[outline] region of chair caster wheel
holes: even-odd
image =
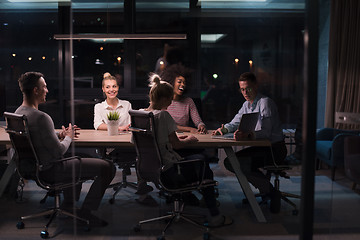
[[[203,240],[210,240],[210,234],[207,232],[203,234]]]
[[[295,209],[292,211],[292,215],[297,216],[299,212],[297,209]]]
[[[44,231],[46,230],[42,231],[41,230],[40,236],[42,239],[46,239],[49,238],[49,234],[48,231]]]
[[[165,237],[164,236],[161,236],[157,237],[157,240],[165,240]]]
[[[24,229],[25,225],[22,221],[19,221],[16,225],[17,229]]]
[[[112,199],[109,199],[109,203],[112,204],[114,204],[114,198],[110,198]]]
[[[141,227],[140,224],[137,224],[137,225],[133,227],[134,232],[140,232],[141,231]]]

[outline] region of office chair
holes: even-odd
[[[38,158],[31,139],[26,116],[12,113],[4,112],[4,116],[6,120],[6,131],[9,135],[13,147],[15,151],[15,157],[16,169],[21,179],[21,183],[25,179],[34,180],[38,186],[47,191],[48,195],[55,198],[54,207],[43,212],[21,217],[21,219],[17,224],[17,229],[23,229],[25,226],[23,220],[29,219],[37,217],[50,215],[50,218],[44,229],[40,234],[41,238],[49,238],[48,228],[56,216],[61,214],[66,215],[86,223],[86,230],[89,230],[89,220],[81,218],[60,208],[60,195],[63,189],[74,186],[82,182],[80,179],[81,173],[81,168],[79,168],[79,178],[72,182],[50,183],[43,180],[40,176],[41,163]],[[75,156],[58,160],[56,162],[66,161],[72,159],[76,159],[81,162],[81,158]]]
[[[299,211],[296,204],[288,198],[296,198],[300,199],[301,197],[298,195],[286,192],[280,191],[280,177],[282,177],[289,180],[290,176],[285,172],[292,169],[292,167],[288,165],[278,165],[275,163],[274,165],[266,166],[263,169],[267,171],[268,178],[269,176],[270,178],[272,173],[275,177],[273,185],[275,189],[276,190],[280,192],[280,199],[276,199],[280,202],[275,203],[275,206],[274,213],[276,213],[280,211],[281,203],[281,199],[283,200],[294,208],[292,212],[293,215],[298,215]]]
[[[295,194],[284,192],[280,190],[280,177],[287,179],[291,178],[286,171],[293,169],[290,165],[279,165],[276,163],[271,147],[271,153],[272,163],[269,165],[265,165],[262,169],[266,171],[266,177],[271,180],[271,176],[274,175],[274,181],[273,185],[275,190],[280,194],[272,198],[272,202],[270,208],[272,213],[276,213],[280,212],[281,204],[281,200],[283,200],[294,208],[292,212],[293,215],[298,215],[299,211],[296,204],[288,198],[301,198],[300,196]],[[262,199],[259,204],[261,205],[267,203],[269,199],[269,194],[264,194],[260,193],[255,195],[255,197],[261,197]],[[248,203],[248,199],[244,199],[242,203]],[[265,158],[267,157],[260,155],[258,155]]]
[[[213,186],[217,185],[217,182],[213,180],[202,180],[194,183],[175,187],[171,186],[162,180],[161,174],[163,167],[156,136],[156,131],[154,121],[154,116],[152,112],[148,112],[135,110],[130,110],[129,113],[131,117],[131,128],[133,140],[134,141],[137,153],[137,171],[139,176],[145,181],[154,183],[159,190],[172,195],[174,202],[172,211],[166,215],[146,220],[141,221],[133,228],[137,232],[141,230],[141,225],[147,223],[162,220],[169,220],[162,232],[162,236],[158,237],[159,240],[164,240],[166,230],[170,227],[174,220],[178,220],[182,219],[206,230],[203,236],[205,240],[210,238],[208,228],[190,218],[196,215],[186,214],[183,212],[184,208],[184,203],[182,200],[182,194],[201,189],[209,186]],[[191,160],[189,161],[182,161],[177,163],[179,172],[181,173],[180,165],[184,163],[198,161],[200,160]]]
[[[130,168],[135,167],[136,161],[136,156],[132,156],[132,152],[121,152],[121,153],[117,153],[113,155],[107,155],[106,159],[107,158],[109,158],[119,167],[117,168],[122,169],[122,180],[119,182],[109,185],[108,189],[109,188],[111,188],[115,191],[113,194],[111,199],[109,199],[109,203],[112,204],[114,203],[116,195],[120,192],[121,189],[129,187],[130,188],[137,190],[137,183],[135,182],[131,182],[127,181],[127,176],[132,174]],[[117,151],[116,149],[113,151]],[[121,157],[118,155],[122,155]]]

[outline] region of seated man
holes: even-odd
[[[61,132],[56,133],[54,129],[54,124],[50,116],[44,112],[38,110],[38,105],[45,102],[48,91],[46,83],[43,74],[36,72],[28,72],[21,75],[18,81],[21,90],[23,94],[23,104],[14,112],[27,116],[29,129],[35,150],[43,167],[39,175],[45,180],[53,182],[62,181],[69,181],[78,176],[73,176],[73,167],[76,174],[79,167],[79,161],[73,159],[58,163],[54,163],[57,159],[61,159],[69,147],[72,141],[77,135],[76,131],[77,127],[70,124],[66,129],[63,125]],[[102,159],[92,158],[82,158],[81,165],[81,177],[84,179],[95,179],[86,197],[78,214],[81,217],[89,220],[92,227],[101,226],[106,226],[107,222],[98,218],[91,213],[98,209],[105,191],[115,175],[115,166],[110,162]],[[73,199],[79,200],[81,186],[76,186],[75,197],[71,188],[64,190],[64,199],[62,203],[62,208],[73,208]]]
[[[239,82],[240,90],[246,101],[230,123],[223,125],[212,133],[213,135],[217,134],[222,135],[229,132],[234,132],[234,137],[236,141],[253,137],[253,133],[247,133],[238,131],[237,129],[243,114],[247,113],[258,112],[260,113],[258,121],[255,130],[255,137],[261,139],[265,138],[270,140],[272,144],[271,148],[267,147],[249,147],[237,152],[236,154],[241,164],[243,172],[252,185],[259,189],[261,194],[270,196],[271,200],[270,208],[272,212],[278,212],[280,207],[280,193],[274,189],[269,179],[258,169],[266,165],[272,165],[274,159],[278,165],[284,161],[287,153],[277,108],[274,101],[258,92],[258,86],[255,75],[249,71],[240,75]],[[234,172],[232,167],[228,158],[225,158],[224,163],[227,170]]]

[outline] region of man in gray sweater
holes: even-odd
[[[72,168],[75,167],[75,174],[80,166],[79,160],[70,160],[58,163],[54,163],[54,161],[62,158],[65,153],[68,149],[72,141],[77,136],[76,131],[77,127],[70,124],[66,129],[63,125],[61,132],[56,132],[54,128],[54,124],[50,116],[44,112],[38,110],[38,105],[46,101],[47,87],[43,74],[36,72],[28,72],[21,75],[18,81],[21,90],[23,94],[23,104],[14,112],[26,116],[28,120],[29,130],[34,147],[41,163],[43,167],[40,176],[46,180],[54,182],[61,181],[70,181],[74,178]],[[94,180],[78,214],[82,217],[89,220],[91,226],[106,226],[107,222],[96,217],[92,212],[98,209],[105,191],[115,175],[116,170],[112,162],[106,160],[94,158],[82,158],[81,165],[81,178],[86,179],[94,179]],[[64,190],[64,199],[62,203],[62,207],[71,209],[73,206],[73,199],[78,200],[81,192],[81,185],[75,187],[75,196],[73,196],[73,189],[71,188]]]

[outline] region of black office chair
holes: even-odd
[[[46,190],[49,196],[55,197],[54,207],[43,212],[21,217],[21,219],[17,224],[17,229],[22,229],[26,226],[23,221],[27,219],[50,215],[50,219],[46,225],[44,231],[41,231],[41,238],[49,238],[48,228],[55,217],[61,214],[66,215],[84,222],[87,224],[86,230],[89,230],[89,220],[81,218],[60,208],[60,195],[63,189],[71,187],[82,182],[80,179],[81,173],[81,168],[79,168],[79,178],[74,180],[74,182],[62,182],[50,183],[46,182],[39,176],[42,165],[38,158],[30,136],[27,120],[26,116],[12,113],[4,112],[4,114],[6,121],[6,131],[9,135],[15,152],[16,169],[21,179],[21,183],[25,179],[34,180],[38,186]],[[75,156],[58,160],[56,161],[59,162],[66,161],[72,159],[76,159],[81,162],[81,158]]]
[[[294,208],[292,212],[293,215],[298,215],[299,211],[296,204],[288,198],[301,198],[300,196],[295,194],[284,192],[280,190],[280,177],[287,179],[291,178],[287,173],[287,171],[291,170],[293,166],[287,165],[278,165],[275,160],[274,156],[271,149],[272,163],[263,167],[266,172],[266,176],[270,179],[273,174],[274,180],[273,187],[278,191],[279,195],[275,196],[271,199],[271,204],[270,209],[272,213],[276,213],[280,212],[281,208],[281,200],[283,200]],[[261,197],[262,199],[259,204],[267,204],[269,198],[269,194],[264,194],[258,193],[260,194],[255,194],[255,197]],[[248,203],[248,199],[244,199],[242,203]],[[267,158],[261,154],[259,156]]]
[[[109,203],[112,204],[114,203],[116,195],[120,192],[121,189],[129,187],[135,190],[137,190],[137,183],[135,182],[130,182],[127,180],[127,176],[132,174],[131,173],[131,168],[134,168],[136,163],[136,156],[135,152],[134,154],[130,151],[122,151],[120,152],[115,149],[115,153],[107,155],[108,154],[104,154],[105,158],[110,159],[115,163],[122,172],[122,180],[116,183],[109,185],[109,188],[111,188],[115,191],[113,194],[111,199],[109,199]]]
[[[134,110],[130,110],[129,113],[131,117],[131,128],[133,140],[134,141],[137,153],[137,170],[138,174],[144,181],[153,182],[158,189],[171,195],[174,202],[173,209],[169,214],[155,218],[141,221],[134,227],[134,231],[141,231],[141,224],[162,220],[169,220],[162,232],[162,236],[158,237],[158,239],[163,240],[165,239],[165,233],[174,220],[182,219],[206,230],[204,234],[204,239],[209,239],[209,235],[208,228],[202,224],[195,221],[190,218],[196,216],[191,214],[186,214],[183,212],[184,208],[184,203],[182,200],[182,194],[201,189],[209,186],[213,186],[217,185],[217,182],[213,180],[203,180],[189,184],[175,187],[168,184],[162,180],[161,173],[163,169],[162,161],[158,146],[154,121],[154,117],[153,113],[149,112]],[[192,160],[188,161],[182,161],[177,163],[179,172],[181,175],[181,170],[180,165],[185,163],[198,161],[200,160]],[[205,168],[205,163],[203,165]]]
[[[278,202],[274,204],[275,206],[274,213],[276,213],[280,211],[281,204],[281,200],[283,200],[294,208],[292,212],[293,215],[298,215],[299,211],[296,204],[288,198],[302,198],[298,195],[286,192],[280,191],[280,177],[282,177],[289,180],[290,176],[285,172],[292,169],[292,167],[288,165],[278,165],[276,164],[272,165],[263,167],[265,168],[263,169],[267,171],[268,176],[271,177],[271,174],[274,175],[274,184],[273,184],[275,189],[280,192],[280,199],[276,199],[280,202]]]
[[[275,190],[277,190],[279,194],[279,198],[272,199],[272,201],[277,201],[274,203],[272,203],[272,209],[273,213],[277,213],[280,211],[281,205],[281,200],[283,200],[294,208],[292,212],[293,215],[298,215],[299,212],[296,204],[288,198],[302,198],[298,195],[281,191],[280,190],[280,177],[287,179],[291,178],[290,177],[286,171],[288,171],[292,169],[293,168],[289,165],[279,165],[276,163],[272,148],[270,148],[271,152],[272,164],[270,165],[266,165],[262,168],[267,171],[267,175],[270,179],[272,174],[275,177],[274,182],[274,186]]]

